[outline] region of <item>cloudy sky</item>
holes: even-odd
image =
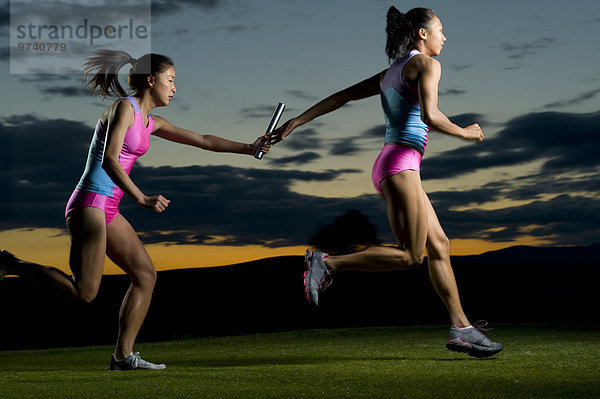
[[[440,108],[459,124],[481,123],[487,139],[479,146],[431,132],[422,167],[423,183],[457,254],[472,254],[514,245],[583,245],[600,242],[600,142],[600,7],[596,0],[546,1],[523,0],[446,2],[433,0],[428,3],[394,4],[403,11],[418,6],[431,7],[441,19],[448,42],[439,58],[444,72],[440,86]],[[216,265],[284,254],[299,254],[317,228],[351,209],[361,210],[377,228],[382,241],[393,243],[383,203],[370,183],[370,170],[383,142],[383,116],[377,96],[348,106],[302,127],[260,161],[248,156],[210,153],[152,138],[149,152],[133,167],[132,178],[147,195],[161,193],[173,202],[165,213],[159,215],[140,210],[127,198],[120,209],[143,238],[158,268]],[[148,15],[149,39],[139,46],[172,57],[175,63],[177,92],[171,105],[153,111],[179,126],[248,143],[264,131],[277,102],[287,104],[283,120],[296,115],[321,98],[385,69],[385,13],[392,2],[380,0],[260,0],[161,0],[139,5],[139,13],[130,10],[135,1],[103,1],[120,17]],[[82,171],[94,124],[110,101],[86,95],[80,72],[83,57],[66,58],[68,73],[56,73],[47,65],[22,73],[11,64],[24,54],[9,50],[11,5],[5,1],[0,7],[0,32],[5,44],[0,50],[0,69],[4,87],[0,117],[0,246],[22,257],[53,265],[67,265],[69,240],[64,228],[64,206]],[[74,10],[62,1],[58,13],[73,25],[98,13],[98,9]],[[43,56],[29,52],[28,65],[35,65]],[[140,57],[134,46],[127,50]]]

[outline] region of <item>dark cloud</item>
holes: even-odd
[[[428,195],[431,201],[440,209],[449,210],[459,207],[464,207],[480,205],[487,202],[491,202],[500,199],[502,193],[502,189],[498,187],[488,186],[464,191],[454,190],[433,192]]]
[[[464,70],[466,70],[472,67],[472,65],[451,65],[448,67],[457,72],[461,72]]]
[[[9,38],[10,16],[10,1],[0,3],[0,38]],[[0,51],[0,60],[8,59],[8,57],[10,52],[8,47],[3,47]],[[4,59],[6,52],[8,55]]]
[[[595,89],[581,94],[574,98],[568,100],[560,101],[549,103],[543,106],[543,108],[558,108],[570,106],[577,105],[581,103],[594,98],[600,94],[600,89]]]
[[[269,163],[273,165],[286,165],[290,164],[297,165],[306,165],[321,158],[321,155],[315,152],[311,151],[306,151],[299,154],[291,156],[278,158],[269,158]]]
[[[330,155],[345,156],[353,155],[361,151],[361,147],[356,141],[358,137],[344,137],[346,138],[334,139],[329,152]]]
[[[162,242],[171,242],[184,238],[187,243],[191,236],[195,243],[211,243],[214,237],[226,237],[219,244],[237,245],[274,243],[274,246],[301,244],[328,218],[333,218],[339,210],[337,206],[350,209],[355,206],[359,209],[368,209],[376,199],[375,195],[349,199],[331,199],[294,193],[289,188],[296,181],[328,181],[338,178],[339,174],[357,172],[353,170],[342,170],[318,172],[309,172],[262,169],[244,169],[227,166],[207,166],[179,168],[166,167],[160,168],[135,168],[132,177],[140,186],[155,187],[172,201],[165,215],[158,215],[158,219],[164,217],[164,222],[144,216],[145,212],[132,205],[122,210],[136,217],[136,227],[150,237],[166,226],[177,233],[170,237],[159,236]]]
[[[464,113],[462,114],[455,115],[448,117],[452,122],[460,126],[466,126],[470,125],[474,123],[479,123],[481,126],[490,125],[490,122],[488,122],[484,115],[476,113]]]
[[[62,82],[74,80],[72,76],[61,74],[48,74],[39,73],[35,74],[20,75],[16,77],[22,83],[41,83],[58,82]],[[75,80],[82,81],[83,77],[82,71],[80,73],[81,77]]]
[[[270,243],[275,246],[304,243],[319,226],[346,210],[357,208],[372,216],[373,201],[377,202],[376,195],[345,199],[331,199],[294,193],[290,187],[297,182],[325,182],[337,179],[340,175],[361,172],[354,169],[328,170],[313,172],[293,170],[236,168],[231,166],[145,167],[139,163],[133,168],[131,176],[139,187],[149,194],[161,193],[172,201],[167,211],[159,215],[142,210],[125,197],[121,210],[148,242],[224,244],[238,245]],[[34,115],[19,115],[0,120],[0,183],[4,189],[0,200],[0,229],[25,228],[64,228],[64,207],[82,172],[93,128],[80,122],[41,118]]]
[[[600,202],[594,199],[564,194],[549,200],[532,202],[526,205],[515,206],[494,210],[484,210],[480,209],[455,211],[445,209],[437,211],[448,235],[454,238],[470,238],[481,239],[496,242],[517,241],[520,236],[531,236],[541,239],[547,239],[558,245],[588,244],[597,242],[600,235]]]
[[[379,124],[375,126],[374,126],[363,133],[363,137],[371,139],[378,139],[383,141],[385,134],[386,129],[384,124]]]
[[[439,92],[439,96],[455,96],[462,95],[467,93],[467,91],[462,89],[446,89],[444,90],[440,90]]]
[[[253,118],[259,118],[264,119],[268,118],[272,116],[275,108],[273,105],[259,105],[251,107],[241,109],[241,114],[244,119]]]
[[[234,25],[217,27],[209,29],[203,29],[198,32],[205,34],[210,32],[219,31],[224,31],[228,33],[234,34],[239,33],[245,33],[255,31],[261,28],[263,25],[251,25],[253,26],[237,24],[239,25]],[[180,34],[185,34],[189,33],[189,28],[183,31],[181,30],[176,33]]]
[[[507,43],[505,42],[500,45],[501,49],[508,54],[508,58],[512,60],[519,60],[527,56],[533,55],[537,53],[541,50],[552,48],[556,47],[559,43],[556,39],[547,37],[531,42],[517,44]]]
[[[147,0],[143,0],[120,2],[116,7],[114,1],[110,0],[100,0],[93,2],[81,2],[53,0],[35,2],[35,7],[22,1],[10,6],[10,17],[13,23],[25,23],[26,26],[30,20],[39,20],[41,24],[52,25],[58,26],[75,22],[79,23],[83,19],[92,17],[97,20],[114,21],[126,15],[136,16],[136,18],[145,18],[150,17],[151,5]],[[177,1],[172,1],[172,3],[177,3]],[[159,1],[151,1],[154,3]]]
[[[306,19],[311,19],[315,17],[313,14],[304,13],[298,12],[290,14],[292,15],[289,16],[293,18]]]
[[[76,86],[55,86],[53,87],[49,86],[45,87],[39,86],[36,87],[40,93],[54,96],[71,97],[88,97],[90,93],[88,93],[83,85]]]
[[[308,93],[302,90],[289,90],[284,93],[284,94],[292,96],[296,98],[307,100],[315,101],[318,100],[318,97],[311,95]]]
[[[598,241],[600,230],[600,182],[597,178],[599,157],[581,147],[599,147],[584,141],[586,136],[564,136],[557,133],[566,126],[576,126],[584,133],[591,123],[598,127],[598,114],[583,115],[547,113],[528,115],[510,121],[492,142],[491,149],[469,144],[471,152],[431,158],[445,167],[440,174],[454,173],[455,162],[474,170],[491,165],[526,162],[535,158],[534,147],[541,157],[553,156],[566,165],[559,168],[548,162],[538,174],[491,182],[470,190],[446,190],[429,194],[447,234],[452,238],[475,238],[493,241],[518,242],[519,236],[533,236],[558,244],[588,244]],[[275,168],[253,169],[226,166],[146,167],[139,163],[133,168],[132,179],[147,194],[161,193],[172,201],[166,213],[156,214],[142,210],[126,198],[122,203],[121,210],[147,243],[237,245],[255,244],[275,246],[304,244],[317,229],[350,209],[358,209],[377,226],[380,238],[387,242],[394,240],[387,222],[384,202],[375,193],[351,198],[322,198],[318,191],[311,195],[296,193],[291,188],[298,182],[327,182],[365,172],[354,169],[327,170],[315,172]],[[93,129],[89,124],[61,119],[47,119],[32,115],[17,115],[0,120],[0,183],[4,190],[0,200],[0,229],[23,228],[64,228],[64,206],[82,171]],[[480,205],[507,200],[531,201],[527,205],[496,207],[490,210]],[[572,150],[590,163],[585,174],[581,173],[583,162],[568,154]],[[565,137],[584,144],[563,148]],[[503,154],[504,147],[515,148],[515,154]],[[541,131],[536,134],[530,125],[538,126],[544,120]],[[303,153],[309,159],[315,155]]]
[[[299,128],[286,138],[284,142],[280,144],[286,148],[292,150],[317,150],[323,147],[323,142],[318,133],[315,129],[311,128],[305,129]]]
[[[584,175],[573,173],[567,170],[564,174],[537,174],[520,177],[508,182],[499,182],[497,186],[501,189],[505,198],[516,200],[524,200],[539,199],[549,194],[556,195],[564,193],[587,193],[593,195],[600,195],[600,181],[595,173]]]
[[[385,131],[384,125],[378,125],[366,131],[361,135],[353,136],[347,136],[343,138],[327,139],[321,139],[322,133],[312,128],[302,130],[298,129],[291,135],[285,141],[282,145],[291,150],[311,150],[309,153],[314,153],[312,160],[320,159],[320,156],[316,157],[315,151],[323,150],[327,150],[328,155],[335,156],[347,156],[355,154],[365,149],[372,150],[372,143],[364,143],[365,139],[372,142],[375,138],[378,142],[383,142]],[[300,158],[301,162],[309,161],[310,157],[308,153],[304,153]],[[296,161],[296,157],[286,157],[281,163],[288,163]]]
[[[255,31],[261,28],[262,25],[255,25],[251,26],[241,25],[233,25],[231,26],[227,26],[215,28],[214,30],[221,30],[225,31],[229,33],[244,33],[248,32]]]
[[[195,7],[205,11],[215,11],[228,4],[228,2],[224,0],[152,0],[151,5],[151,10],[153,18],[158,18],[165,15],[171,15],[187,9]]]
[[[424,157],[422,175],[424,179],[447,178],[463,175],[478,170],[502,166],[516,166],[539,160],[543,161],[541,173],[561,173],[566,170],[583,173],[596,171],[600,166],[600,147],[597,143],[600,130],[600,113],[582,114],[550,112],[523,115],[508,121],[503,129],[492,138],[486,140],[480,145],[466,143],[457,149],[445,152],[433,157]]]
[[[48,120],[32,115],[20,115],[5,118],[0,121],[0,136],[2,144],[0,148],[0,184],[3,188],[3,194],[0,200],[1,228],[32,227],[59,227],[65,225],[61,212],[83,169],[88,146],[93,127],[78,122],[61,119]],[[9,219],[3,216],[10,215]]]

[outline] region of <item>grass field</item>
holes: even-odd
[[[296,398],[503,398],[600,398],[600,330],[579,328],[572,329],[537,326],[500,326],[490,335],[493,339],[503,343],[506,350],[493,358],[478,359],[450,352],[444,346],[448,328],[440,326],[344,329],[338,330],[309,330],[280,333],[141,344],[136,348],[147,360],[165,362],[169,367],[163,371],[109,372],[108,363],[112,348],[107,346],[27,351],[0,351],[0,398]]]

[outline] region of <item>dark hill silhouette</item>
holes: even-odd
[[[140,334],[139,341],[169,340],[203,336],[241,334],[298,329],[377,325],[396,325],[426,323],[448,323],[447,314],[430,283],[426,266],[411,270],[382,273],[340,273],[323,297],[317,310],[304,303],[302,282],[303,256],[290,256],[265,259],[224,267],[175,270],[160,272],[150,312]],[[592,246],[555,248],[513,247],[480,255],[452,257],[464,307],[471,320],[486,319],[493,323],[506,322],[526,322],[599,324],[597,286],[600,279],[600,243]],[[129,285],[127,276],[105,276],[97,299],[90,305],[70,304],[44,293],[23,279],[9,278],[0,281],[0,349],[105,344],[114,344],[117,327],[117,314],[122,296]]]

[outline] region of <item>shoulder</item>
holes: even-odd
[[[433,58],[426,55],[421,54],[413,57],[409,62],[415,62],[409,67],[412,71],[411,75],[418,79],[426,77],[438,80],[441,78],[441,65],[439,61]]]
[[[109,124],[120,123],[126,123],[129,127],[133,124],[135,115],[134,114],[134,109],[132,105],[129,100],[124,98],[116,100],[109,106],[105,112],[102,117],[102,122],[104,123],[108,122]]]
[[[154,121],[154,131],[158,130],[167,126],[172,124],[169,121],[162,117],[157,115],[151,114],[149,114]]]
[[[432,69],[434,70],[441,69],[441,65],[439,61],[427,55],[423,54],[418,54],[413,57],[409,62],[410,63],[422,70]]]

